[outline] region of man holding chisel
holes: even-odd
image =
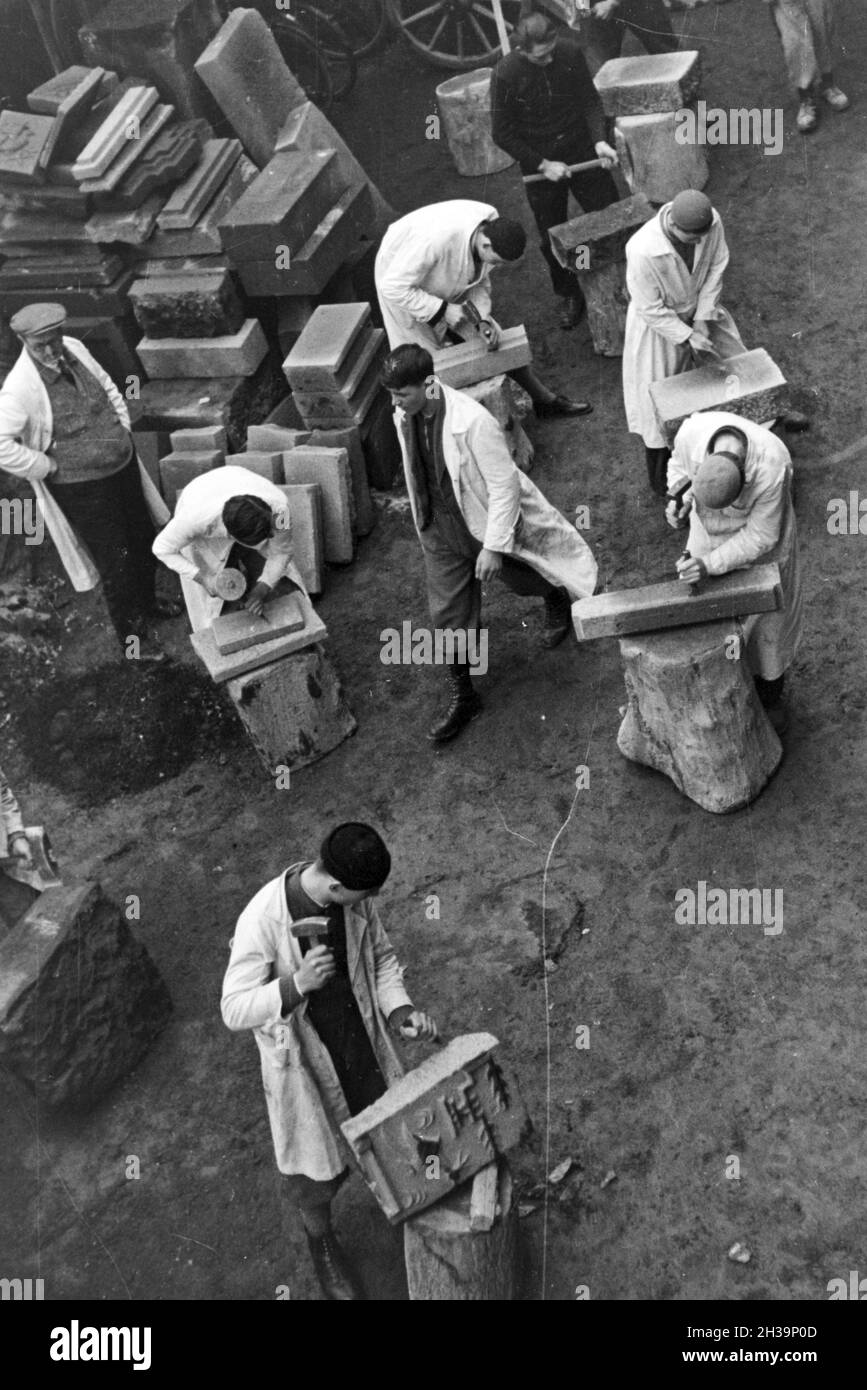
[[[338,825],[324,837],[317,859],[293,864],[259,891],[239,916],[222,993],[222,1017],[231,1030],[253,1029],[260,1052],[267,1107],[284,1196],[300,1210],[315,1270],[326,1299],[349,1302],[365,1297],[331,1226],[331,1203],[346,1176],[349,1155],[338,1125],[374,1102],[404,1071],[389,1035],[434,1041],[438,1030],[429,1016],[415,1009],[403,985],[403,972],[381,923],[374,901],[390,872],[391,857],[379,834],[367,824],[351,822]]]
[[[584,301],[575,276],[557,263],[550,246],[548,229],[567,220],[570,191],[585,213],[599,210],[618,200],[619,194],[609,170],[617,164],[617,154],[605,138],[605,117],[585,59],[574,37],[557,28],[548,16],[533,12],[518,23],[513,38],[514,49],[495,65],[491,85],[493,142],[520,162],[527,198],[540,234],[540,247],[549,269],[553,290],[562,302],[559,325],[566,330],[576,327],[584,310]],[[572,173],[570,166],[600,161],[599,166]]]

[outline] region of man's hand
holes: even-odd
[[[432,1042],[437,1040],[438,1036],[437,1026],[430,1016],[421,1011],[413,1011],[399,1028],[400,1035],[408,1040],[422,1040]]]
[[[707,577],[707,569],[703,561],[695,556],[687,559],[678,559],[676,566],[679,579],[684,582],[693,584],[697,583]]]
[[[305,956],[301,966],[294,976],[296,987],[304,995],[317,991],[322,988],[334,977],[336,970],[333,952],[326,945],[319,945],[312,948]]]
[[[205,571],[199,570],[192,577],[194,581],[204,588],[211,597],[218,597],[217,591],[214,585],[212,578]]]
[[[669,526],[675,529],[683,529],[686,525],[692,506],[692,497],[683,497],[679,504],[677,499],[671,499],[668,503],[665,510],[665,518]]]
[[[591,12],[594,18],[604,20],[611,18],[619,7],[619,0],[601,0],[593,6]]]
[[[609,144],[605,141],[599,141],[594,146],[597,156],[603,160],[603,168],[610,169],[616,167],[619,162],[616,150]]]
[[[551,161],[544,158],[539,167],[539,171],[548,181],[557,182],[570,177],[569,166],[562,161]]]
[[[478,331],[485,341],[488,351],[494,350],[498,345],[502,331],[500,325],[490,317],[482,320],[478,328]]]
[[[465,316],[465,311],[463,305],[459,304],[448,303],[443,314],[443,320],[448,327],[457,329],[464,322]]]
[[[245,598],[243,608],[254,616],[259,617],[263,615],[265,602],[272,592],[271,586],[258,581],[253,587]]]
[[[720,360],[719,355],[712,342],[709,336],[703,332],[694,328],[688,340],[689,347],[696,354],[708,356],[715,360]]]
[[[502,568],[502,554],[483,548],[476,560],[475,575],[478,580],[483,582],[498,575]]]
[[[33,868],[33,861],[31,847],[26,835],[19,831],[9,836],[9,848],[12,856],[21,861],[21,868]]]

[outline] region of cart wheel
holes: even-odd
[[[501,53],[492,0],[388,0],[390,11],[408,43],[434,66],[467,71],[494,63]],[[507,30],[510,34],[520,18],[521,0],[502,0],[502,9]]]

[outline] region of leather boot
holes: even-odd
[[[365,1301],[365,1296],[332,1229],[321,1237],[305,1232],[315,1272],[326,1299],[333,1301]]]
[[[434,721],[427,734],[428,740],[436,742],[445,742],[456,736],[464,726],[480,713],[483,706],[481,699],[476,692],[467,665],[462,664],[449,666],[447,676],[450,689],[449,705]]]
[[[556,587],[544,598],[545,610],[545,623],[541,639],[543,645],[548,648],[553,648],[564,640],[571,628],[571,601],[565,587]]]

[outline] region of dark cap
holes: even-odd
[[[224,526],[231,537],[243,544],[251,546],[258,546],[271,535],[273,516],[270,504],[263,499],[252,495],[240,495],[228,499],[223,508],[222,519]]]
[[[322,842],[320,857],[325,870],[349,891],[373,890],[381,887],[388,877],[391,866],[391,857],[379,834],[371,827],[363,823],[350,822],[341,824],[331,830]]]
[[[490,241],[492,250],[503,260],[509,262],[519,259],[525,250],[527,239],[525,228],[518,222],[508,218],[498,218],[484,224],[484,230]]]
[[[38,335],[56,330],[66,324],[67,312],[62,305],[54,303],[37,303],[21,309],[10,318],[9,326],[14,333],[20,336]]]
[[[707,196],[696,190],[689,189],[678,193],[671,203],[669,213],[671,220],[679,230],[692,234],[708,231],[713,221],[713,207]]]

